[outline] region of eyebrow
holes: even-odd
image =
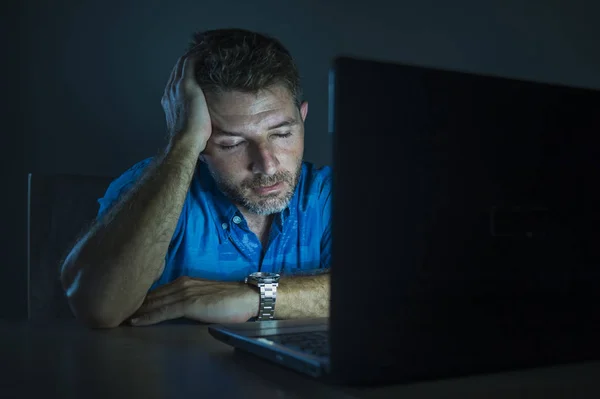
[[[275,125],[268,127],[267,130],[273,130],[284,127],[290,127],[294,126],[298,124],[298,120],[293,118],[289,119],[287,119]],[[242,133],[226,131],[214,126],[213,127],[214,132],[220,135],[233,136],[244,136],[244,134]]]

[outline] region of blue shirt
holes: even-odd
[[[284,275],[315,274],[330,267],[331,245],[331,167],[318,168],[309,163],[303,163],[299,180],[293,196],[287,208],[274,216],[268,243],[265,251],[256,235],[250,231],[244,218],[235,205],[219,190],[206,165],[199,161],[186,198],[165,259],[165,268],[161,277],[150,289],[168,283],[181,276],[227,281],[243,281],[245,277],[254,272],[276,272]],[[98,200],[100,207],[97,218],[102,217],[141,176],[152,159],[147,159],[135,165],[110,184],[103,198]]]

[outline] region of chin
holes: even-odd
[[[265,216],[275,214],[280,212],[284,210],[288,205],[291,199],[289,194],[283,194],[274,198],[270,198],[254,201],[246,201],[244,205],[248,210],[255,214]]]

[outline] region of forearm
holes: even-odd
[[[117,325],[137,310],[151,285],[162,273],[165,257],[182,209],[201,149],[181,141],[174,143],[169,149],[144,175],[137,184],[105,217],[98,221],[70,253],[63,267],[62,281],[72,308],[77,316],[92,325],[109,327]]]
[[[330,281],[329,274],[321,274],[323,275],[311,276],[281,277],[279,284],[275,309],[275,318],[280,319],[308,318],[317,317],[329,317]]]

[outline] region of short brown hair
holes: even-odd
[[[196,68],[196,78],[202,89],[208,92],[231,91],[238,91],[255,93],[277,84],[282,84],[289,90],[298,108],[302,101],[302,91],[299,73],[296,65],[289,51],[275,38],[262,34],[242,29],[219,29],[195,33],[188,49],[199,55]]]

